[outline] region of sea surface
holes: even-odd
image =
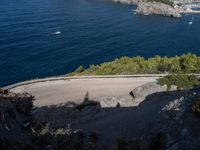
[[[140,55],[146,58],[156,55],[167,56],[173,56],[188,52],[200,54],[200,14],[192,14],[185,15],[180,19],[175,19],[159,16],[144,16],[134,14],[135,6],[114,3],[108,0],[0,0],[0,86],[3,86],[26,80],[61,75],[71,72],[80,65],[87,67],[91,64],[96,64],[112,60],[118,57],[125,56],[135,56]],[[193,15],[194,21],[192,25],[188,24]],[[56,31],[60,31],[62,34],[55,34]]]

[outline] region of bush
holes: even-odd
[[[76,73],[80,73],[86,70],[85,69],[83,66],[79,66],[75,71]]]
[[[145,59],[145,58],[139,56],[130,58],[125,56],[110,62],[106,62],[99,65],[92,65],[87,69],[86,70],[81,66],[72,73],[68,75],[116,75],[116,74],[120,75],[127,74],[156,73],[200,73],[200,57],[197,56],[193,54],[187,53],[189,54],[184,54],[180,56],[170,57],[172,58],[156,56],[152,58]]]
[[[173,74],[171,75],[165,76],[159,79],[158,80],[158,84],[161,85],[167,85],[167,87],[168,91],[171,87],[171,85],[176,85],[177,87],[177,89],[183,89],[192,88],[194,86],[199,84],[199,81],[197,77],[193,75],[189,75],[177,74]]]

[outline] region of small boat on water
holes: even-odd
[[[194,24],[193,23],[193,16],[190,22],[187,23],[190,25]]]
[[[57,30],[57,31],[53,33],[56,35],[62,34],[61,33],[61,31]]]
[[[61,32],[58,28],[56,31],[51,33],[53,35],[57,35],[61,34]]]

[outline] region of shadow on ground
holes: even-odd
[[[180,91],[173,91],[154,93],[146,97],[144,101],[140,103],[138,107],[121,107],[99,108],[92,106],[93,107],[88,106],[81,110],[77,110],[74,103],[68,103],[57,106],[53,106],[36,108],[34,112],[35,118],[42,122],[48,122],[52,127],[59,128],[66,128],[69,123],[72,129],[82,129],[89,132],[92,131],[96,131],[100,133],[101,137],[99,141],[99,145],[101,145],[101,149],[111,149],[111,145],[117,137],[122,136],[129,138],[141,138],[149,133],[151,128],[154,121],[158,116],[162,109],[171,101],[185,96],[190,91],[186,90]]]

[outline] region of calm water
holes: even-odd
[[[61,75],[69,72],[81,65],[87,66],[90,64],[95,64],[110,60],[124,55],[131,56],[140,55],[146,57],[157,55],[155,54],[171,56],[178,54],[189,52],[200,54],[200,15],[194,15],[194,24],[190,27],[187,22],[191,20],[192,15],[187,15],[180,19],[174,19],[158,16],[148,16],[134,15],[132,11],[134,7],[110,2],[105,0],[0,0],[0,86],[6,85],[21,81],[30,79],[56,75]],[[53,35],[52,33],[58,30],[62,32],[60,35]]]

